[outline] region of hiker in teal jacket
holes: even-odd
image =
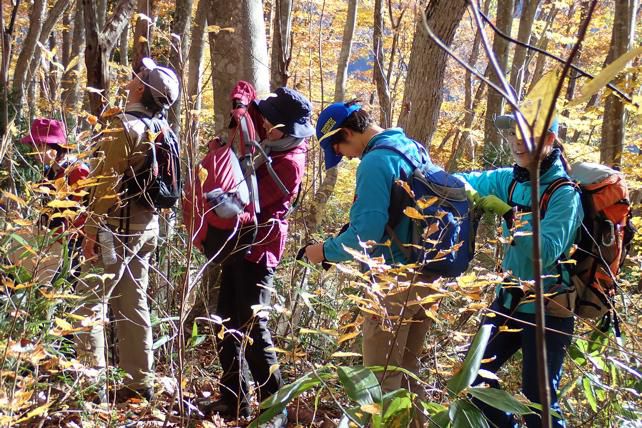
[[[521,347],[523,356],[522,389],[528,400],[539,403],[535,335],[535,307],[531,282],[534,278],[532,252],[533,244],[531,220],[531,183],[527,167],[531,161],[530,155],[516,135],[513,116],[499,116],[495,123],[509,143],[516,162],[513,168],[502,168],[490,171],[460,174],[474,188],[473,197],[484,210],[503,216],[503,236],[507,238],[502,266],[506,279],[496,288],[496,298],[489,311],[495,314],[482,321],[495,327],[484,356],[481,368],[494,373]],[[574,293],[566,263],[559,263],[567,258],[582,222],[583,212],[579,193],[573,186],[565,185],[556,189],[550,198],[541,220],[541,255],[544,290],[546,294],[546,325],[548,329],[546,339],[551,408],[560,414],[557,392],[565,350],[570,342],[574,327],[573,309]],[[559,178],[568,178],[565,168],[566,163],[559,148],[554,147],[557,131],[557,119],[547,132],[540,170],[540,199],[549,185]],[[517,426],[513,416],[481,403],[477,403],[491,421],[499,427]],[[525,417],[528,427],[540,427],[540,416],[536,414]],[[485,382],[498,389],[499,382],[479,377],[474,384]],[[553,418],[553,427],[565,427],[562,419]],[[509,327],[506,331],[499,331],[502,325]]]
[[[389,219],[389,209],[393,183],[403,175],[410,176],[413,168],[398,154],[390,150],[373,150],[377,145],[393,143],[395,145],[408,147],[412,154],[419,159],[419,154],[413,142],[406,137],[402,129],[398,128],[392,128],[380,132],[369,141],[361,156],[361,162],[356,173],[356,179],[355,200],[350,211],[350,224],[346,231],[336,237],[327,239],[322,246],[326,261],[339,262],[352,259],[351,255],[342,248],[344,246],[361,251],[360,243],[369,241],[384,242],[387,238],[385,229]],[[383,256],[387,263],[402,263],[406,261],[397,244],[393,242],[391,247],[377,246],[373,249],[371,256]],[[410,242],[410,221],[409,217],[404,216],[396,227],[395,231],[401,242]]]
[[[317,136],[324,150],[326,169],[335,167],[343,156],[362,159],[356,171],[355,199],[350,211],[350,224],[340,235],[306,247],[304,252],[311,263],[348,261],[353,257],[344,250],[344,246],[359,252],[365,252],[362,243],[373,241],[380,244],[391,239],[386,229],[392,217],[398,218],[394,231],[400,243],[405,244],[411,242],[410,219],[397,211],[396,197],[399,187],[394,183],[401,178],[411,176],[414,169],[401,155],[390,149],[376,148],[382,145],[391,145],[418,161],[422,159],[429,162],[428,154],[420,151],[420,146],[408,138],[400,128],[383,129],[374,123],[369,115],[358,102],[334,103],[321,112],[317,125]],[[373,299],[378,299],[388,316],[375,316],[369,311],[364,313],[363,336],[363,361],[365,366],[387,366],[402,367],[418,375],[419,359],[430,323],[425,311],[431,304],[403,305],[407,302],[421,302],[433,289],[415,282],[412,287],[408,287],[408,279],[420,280],[425,283],[432,283],[438,276],[434,274],[416,278],[401,277],[396,281],[377,278],[379,293],[365,292]],[[380,378],[384,391],[388,392],[403,387],[410,388],[421,395],[422,391],[408,379],[404,379],[399,371],[386,371]],[[391,245],[375,245],[369,252],[370,256],[383,256],[387,264],[401,264],[406,262],[398,245],[393,241]],[[419,426],[421,416],[417,415],[413,421]],[[404,307],[403,320],[398,321]],[[372,311],[382,310],[376,306]]]

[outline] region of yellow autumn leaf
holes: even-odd
[[[341,335],[337,341],[338,344],[340,344],[353,338],[359,335],[359,331],[357,330]]]
[[[37,416],[43,415],[43,414],[47,413],[48,410],[51,405],[51,403],[47,403],[47,404],[42,405],[28,412],[24,417],[19,419],[15,421],[16,425],[18,423],[25,422]]]
[[[416,209],[413,207],[406,207],[403,211],[404,214],[408,217],[412,219],[420,220],[424,220],[424,216]]]
[[[203,186],[208,176],[208,170],[200,165],[198,165],[198,175],[199,181],[201,184]]]
[[[47,206],[53,208],[74,208],[79,206],[79,202],[78,201],[68,200],[55,200],[48,203]]]
[[[406,181],[402,180],[396,180],[395,183],[403,189],[410,197],[414,199],[415,196],[414,193],[409,185]]]
[[[524,329],[520,328],[512,329],[505,325],[503,325],[499,326],[499,332],[515,333],[520,332]]]
[[[526,122],[532,126],[534,133],[533,137],[537,138],[543,134],[546,130],[545,123],[548,112],[551,108],[555,109],[554,100],[555,91],[561,76],[561,70],[557,67],[544,75],[532,88],[526,97],[520,105],[520,109]],[[531,135],[521,136],[521,131],[517,128],[517,135],[526,141]]]
[[[141,35],[138,40],[139,43],[147,43],[148,39],[144,36]]]
[[[420,198],[417,202],[417,207],[422,210],[423,210],[431,206],[438,201],[438,198],[434,196],[427,198]]]
[[[371,404],[367,404],[361,405],[360,409],[364,412],[369,414],[373,414],[373,415],[382,413],[381,412],[381,407],[379,404],[375,403],[369,403]]]
[[[19,205],[23,207],[26,207],[26,203],[23,199],[12,193],[3,190],[2,194],[3,198],[9,199],[15,202]]]
[[[87,116],[87,120],[89,124],[93,126],[97,124],[97,118],[95,115],[91,115],[91,114]],[[87,90],[89,91],[90,88],[88,86]]]
[[[76,55],[69,61],[65,69],[65,73],[67,73],[79,63],[80,57],[79,55]]]
[[[616,75],[622,71],[628,62],[642,53],[642,46],[639,46],[627,52],[608,65],[593,79],[583,86],[580,90],[581,95],[570,102],[567,106],[571,107],[586,101],[594,94],[616,77]]]
[[[55,325],[64,330],[69,330],[73,328],[73,326],[67,321],[61,318],[56,317],[54,320]]]
[[[353,357],[360,357],[363,355],[362,354],[354,352],[349,352],[339,351],[332,354],[331,355],[332,358],[336,358]]]

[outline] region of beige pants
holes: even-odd
[[[76,337],[77,348],[79,359],[85,363],[98,368],[106,368],[106,359],[104,323],[107,319],[107,304],[111,305],[114,318],[119,354],[119,366],[132,378],[125,381],[130,388],[145,388],[153,385],[153,370],[152,331],[147,296],[149,263],[157,244],[158,226],[157,221],[152,228],[142,231],[131,231],[126,240],[124,235],[108,230],[113,240],[116,257],[116,262],[111,264],[106,256],[109,236],[99,233],[100,248],[99,262],[93,265],[86,263],[83,267],[83,275],[96,268],[104,268],[104,274],[114,276],[110,279],[91,278],[80,280],[76,291],[84,297],[83,304],[77,309],[76,313],[86,318],[83,323],[94,321],[90,332],[78,333]],[[98,276],[102,275],[99,269]]]
[[[388,292],[382,300],[381,305],[388,315],[384,317],[375,316],[364,312],[363,335],[363,356],[364,366],[401,367],[419,376],[420,360],[427,333],[432,324],[432,320],[426,315],[426,311],[437,302],[433,301],[420,302],[435,292],[434,288],[416,284]],[[411,378],[398,371],[386,371],[377,374],[384,393],[390,392],[400,388],[405,388],[417,394],[422,399],[424,395],[421,387]],[[413,420],[412,426],[423,426],[422,417],[417,414]],[[425,283],[430,284],[426,278],[422,278]]]

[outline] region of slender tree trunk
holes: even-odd
[[[404,128],[409,136],[428,145],[436,128],[443,96],[442,88],[445,69],[447,62],[447,54],[429,39],[422,20],[418,21],[416,27],[405,88],[402,111],[398,121],[399,125]],[[432,30],[445,44],[450,45],[466,8],[466,0],[432,0],[424,11],[427,23]]]
[[[347,71],[351,53],[352,43],[356,26],[357,11],[358,7],[357,0],[349,0],[347,12],[346,21],[344,28],[340,54],[337,69],[337,76],[335,84],[335,102],[344,101],[345,95],[345,88],[348,76]]]
[[[126,25],[135,7],[135,0],[119,0],[110,19],[106,23],[103,30],[99,31],[95,3],[91,0],[81,0],[84,7],[84,18],[86,30],[86,38],[85,61],[87,72],[87,86],[94,89],[89,92],[89,106],[92,114],[99,115],[106,103],[110,85],[109,74],[109,58],[112,50]]]
[[[186,73],[184,72],[189,46],[189,41],[188,37],[193,0],[180,0],[175,3],[175,7],[171,29],[172,34],[171,38],[170,61],[170,65],[176,72],[179,77],[179,95],[176,102],[171,106],[169,114],[169,122],[176,133],[179,133],[180,125],[180,119],[183,101],[183,95],[185,84]]]
[[[546,33],[551,27],[559,11],[556,7],[553,7],[550,12],[546,20],[546,25],[541,37],[539,41],[538,47],[543,50],[547,50],[550,39]],[[539,81],[544,73],[544,68],[546,63],[547,57],[541,54],[538,54],[535,66],[535,70],[530,78],[529,90],[538,81]]]
[[[344,101],[345,93],[345,85],[347,78],[347,69],[350,58],[352,43],[356,27],[357,7],[357,0],[350,0],[348,6],[342,41],[342,46],[338,64],[335,85],[335,96],[334,101],[339,102]],[[314,194],[313,201],[310,205],[310,209],[309,213],[306,217],[305,222],[308,230],[312,232],[316,231],[321,221],[324,210],[327,203],[335,188],[338,175],[338,168],[336,167],[325,172],[322,182]]]
[[[72,11],[70,8],[66,8],[63,17],[62,43],[61,53],[62,63],[63,66],[66,67],[70,60],[72,37],[71,27],[72,27],[71,17]]]
[[[42,26],[38,40],[40,44],[35,47],[34,53],[29,63],[27,79],[29,81],[34,81],[35,79],[36,71],[41,62],[42,51],[40,45],[47,45],[54,27],[68,8],[69,4],[69,0],[57,0],[53,7],[50,10]]]
[[[619,167],[624,143],[626,114],[623,102],[614,94],[609,94],[606,100],[603,117],[600,150],[600,161],[608,165]],[[629,50],[634,39],[636,17],[638,4],[638,0],[615,0],[615,18],[612,32],[611,45],[609,51],[607,62],[611,63]]]
[[[580,75],[575,70],[571,70],[569,76],[569,82],[567,87],[566,96],[566,100],[572,100],[574,97],[576,86],[577,79]],[[581,28],[581,23],[585,21],[588,12],[589,2],[588,0],[583,0],[580,6],[580,16],[578,28],[578,34]],[[561,141],[566,141],[567,133],[567,127],[565,126],[559,128],[559,137]],[[582,51],[582,45],[577,52],[575,62],[578,63],[580,62]],[[566,110],[562,112],[562,116],[568,116],[568,112]]]
[[[212,74],[214,97],[215,126],[217,130],[222,130],[228,125],[230,106],[228,97],[230,92],[237,80],[244,80],[253,84],[259,96],[264,96],[269,93],[269,81],[268,58],[262,4],[261,0],[246,0],[242,2],[231,2],[227,0],[211,0],[208,18],[208,25],[222,27],[221,31],[211,31],[209,35],[212,65]],[[234,28],[233,32],[224,30],[229,27]]]
[[[129,34],[130,26],[128,23],[123,30],[120,36],[118,49],[119,51],[119,64],[126,67],[129,65],[129,56],[128,52],[129,40]]]
[[[19,115],[25,90],[29,83],[27,79],[27,75],[30,63],[35,52],[42,27],[44,19],[46,0],[34,0],[30,13],[30,25],[19,54],[14,71],[13,86],[13,97],[16,108],[16,114]]]
[[[80,68],[81,58],[85,42],[85,32],[83,6],[80,1],[77,1],[74,16],[74,28],[71,47],[70,60],[76,62],[71,68],[66,65],[66,71],[63,76],[62,81],[62,102],[66,120],[67,130],[74,132],[77,124],[78,92],[78,83],[80,80]]]
[[[486,114],[484,128],[485,139],[483,161],[487,166],[496,165],[505,165],[508,161],[508,157],[506,152],[503,148],[503,144],[501,136],[498,132],[494,124],[494,118],[503,113],[503,109],[504,101],[502,97],[497,91],[490,89],[488,92]],[[498,0],[497,7],[497,15],[496,24],[499,30],[506,34],[510,34],[512,25],[512,14],[514,6],[514,0]],[[505,75],[508,66],[509,48],[508,41],[495,34],[493,42],[493,50],[496,56],[499,66]],[[497,84],[501,81],[493,69],[490,75],[490,81]]]
[[[526,43],[530,43],[533,24],[541,0],[528,0],[522,6],[522,14],[520,19],[517,39]],[[526,68],[526,48],[519,45],[515,45],[515,51],[511,68],[510,82],[516,93],[521,98],[524,80],[524,76]]]
[[[5,25],[5,2],[0,0],[0,47],[2,51],[0,66],[0,88],[2,96],[0,106],[0,144],[0,148],[4,144],[9,122],[9,67],[11,62],[12,52],[12,37],[20,1],[16,1],[13,5],[8,25]],[[11,160],[3,148],[2,159],[2,166],[4,171],[9,171],[8,180],[13,187],[13,180],[11,176],[12,164]],[[5,185],[1,188],[7,188]]]
[[[473,99],[473,85],[476,80],[470,72],[466,70],[465,77],[465,113],[463,126],[464,130],[460,135],[458,141],[453,142],[453,147],[448,165],[448,170],[455,170],[457,166],[457,161],[462,153],[466,154],[466,159],[471,160],[474,156],[474,143],[469,130],[471,128],[476,116],[475,107],[478,104],[483,93],[483,87],[487,86],[480,83]],[[481,33],[477,31],[474,38],[468,63],[475,66],[479,58],[481,42]],[[490,5],[490,0],[485,0],[481,10],[487,17]],[[488,67],[485,76],[489,70]]]
[[[142,64],[142,59],[150,56],[150,47],[153,35],[152,36],[153,24],[155,18],[154,14],[156,13],[158,0],[138,0],[137,11],[139,15],[135,25],[133,40],[133,50],[132,67],[135,71],[139,70]]]
[[[289,74],[289,65],[291,60],[292,46],[291,34],[292,18],[292,0],[276,0],[273,23],[273,34],[271,54],[271,87],[274,88],[287,85]]]
[[[201,108],[202,92],[201,84],[202,80],[202,65],[205,29],[207,25],[207,10],[211,0],[199,0],[194,22],[192,26],[191,39],[189,47],[188,62],[189,69],[188,70],[187,89],[188,95],[188,113],[185,115],[186,125],[195,141],[197,140],[198,132],[198,120]]]
[[[392,122],[391,113],[391,102],[390,98],[389,85],[386,79],[385,64],[385,59],[383,47],[384,43],[383,35],[384,29],[384,23],[383,0],[375,0],[374,15],[373,42],[374,61],[373,68],[373,74],[379,100],[380,114],[380,125],[385,128],[391,127]]]

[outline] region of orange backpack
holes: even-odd
[[[579,186],[584,214],[584,220],[576,241],[577,248],[572,257],[576,264],[571,268],[571,280],[577,291],[577,299],[575,303],[575,313],[583,319],[598,319],[613,309],[613,302],[617,289],[617,276],[630,249],[635,230],[631,222],[631,209],[627,184],[624,177],[620,172],[600,164],[582,162],[573,165],[570,175],[572,180],[561,178],[550,184],[543,194],[540,203],[540,210],[543,216],[551,196],[556,189],[565,185]]]

